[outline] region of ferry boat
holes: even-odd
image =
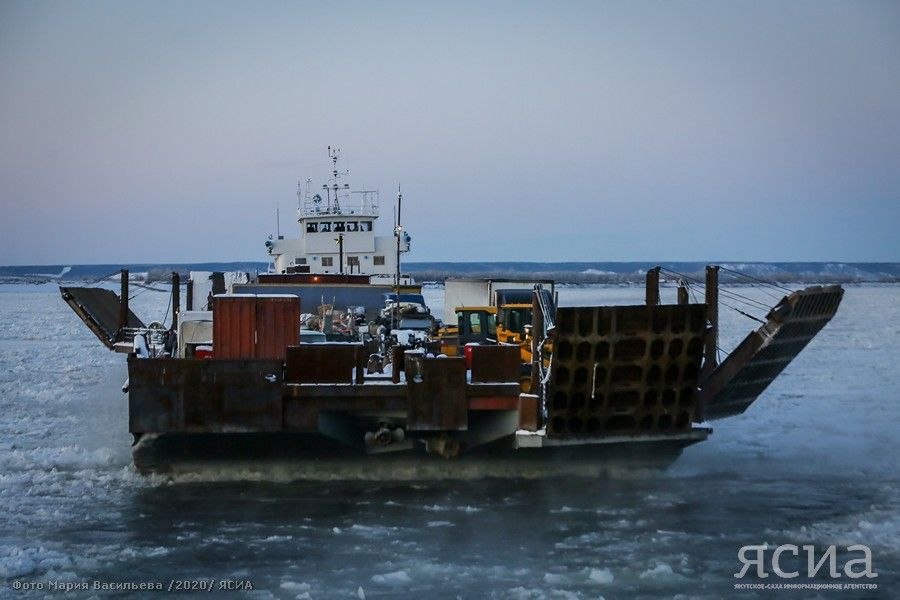
[[[687,447],[711,435],[710,421],[743,413],[835,314],[844,295],[841,286],[814,286],[788,293],[721,363],[718,356],[719,267],[707,267],[703,301],[691,303],[686,289],[679,289],[677,304],[660,304],[660,268],[648,270],[644,305],[558,307],[551,287],[519,283],[514,304],[489,298],[460,320],[457,337],[467,350],[450,357],[427,335],[403,339],[397,334],[403,322],[434,323],[417,286],[401,269],[400,256],[409,250],[411,240],[401,225],[399,193],[393,236],[375,236],[379,196],[369,189],[355,195],[337,168],[339,152],[329,147],[332,179],[314,194],[310,186],[299,190],[300,239],[272,238],[266,245],[275,265],[270,274],[192,273],[183,306],[178,275],[173,273],[171,324],[145,324],[129,307],[128,273],[122,272],[120,293],[97,287],[59,287],[63,298],[107,348],[127,354],[129,429],[134,438],[134,461],[141,470],[176,470],[214,461],[289,460],[297,477],[332,478],[345,471],[363,479],[600,474],[614,469],[667,466]],[[494,340],[482,335],[497,313],[514,309],[517,318],[527,315],[531,323]],[[323,340],[302,334],[311,317],[320,319]],[[526,357],[528,386],[523,386],[522,356]],[[345,309],[339,319],[334,313],[336,305]],[[466,283],[465,288],[494,289]]]

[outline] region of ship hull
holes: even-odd
[[[322,480],[357,479],[378,481],[502,478],[587,477],[618,477],[665,470],[680,456],[684,448],[705,439],[710,430],[696,429],[688,435],[663,438],[623,438],[615,440],[576,440],[533,447],[516,447],[515,435],[505,438],[450,459],[427,453],[424,443],[400,452],[360,453],[317,433],[257,433],[149,434],[142,436],[133,449],[134,463],[141,472],[177,474],[230,472],[237,475],[270,474],[276,478],[292,480]]]

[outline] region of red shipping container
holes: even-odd
[[[215,296],[213,304],[213,349],[216,358],[233,359],[259,358],[285,360],[287,347],[299,344],[300,312],[300,298],[292,295],[234,294]]]

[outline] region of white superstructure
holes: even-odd
[[[287,240],[282,236],[270,237],[266,244],[268,252],[273,258],[275,273],[305,272],[324,274],[362,274],[392,282],[396,276],[399,253],[409,252],[411,238],[401,225],[395,223],[394,235],[384,236],[375,235],[375,225],[379,215],[379,198],[377,190],[351,190],[349,184],[340,181],[347,173],[338,171],[339,150],[328,147],[333,166],[330,181],[314,193],[309,179],[305,186],[298,184],[298,207],[297,218],[300,228],[300,238]]]

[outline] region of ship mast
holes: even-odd
[[[331,195],[332,191],[334,195],[334,214],[340,214],[341,210],[339,200],[339,190],[349,190],[349,184],[340,184],[339,180],[341,175],[346,175],[347,172],[340,173],[337,168],[337,162],[340,157],[340,149],[335,147],[328,146],[328,154],[333,166],[332,173],[332,182],[331,186],[326,184],[321,187],[326,191],[327,199],[326,211],[330,213],[332,205]]]
[[[399,293],[401,274],[401,264],[400,260],[401,250],[401,240],[403,228],[401,222],[402,195],[399,182],[398,184],[397,205],[395,226],[396,248],[396,269],[395,282],[396,292],[398,296],[398,303],[399,301]]]

